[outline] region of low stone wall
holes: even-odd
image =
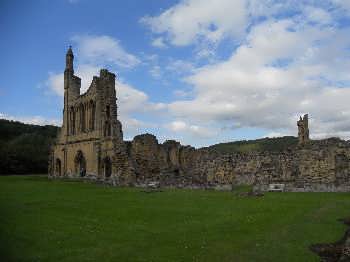
[[[289,182],[284,184],[285,186],[283,191],[286,192],[350,192],[350,185],[344,185],[324,184],[319,184],[315,183],[311,184],[306,184],[302,186],[300,184],[292,183]],[[253,186],[253,191],[268,191],[270,185],[266,184],[258,184]]]
[[[136,173],[136,184],[146,184],[154,180],[164,186],[191,187],[199,187],[204,188],[248,184],[265,191],[269,183],[285,183],[287,191],[328,191],[332,192],[341,191],[350,191],[350,146],[348,142],[335,138],[310,142],[303,146],[288,149],[281,152],[266,152],[222,154],[204,149],[198,149],[188,146],[183,146],[172,140],[159,144],[155,136],[148,134],[135,137],[133,141],[128,144],[128,153]]]
[[[163,187],[194,188],[214,188],[227,190],[237,185],[251,185],[257,190],[267,190],[270,183],[285,183],[285,191],[304,192],[350,192],[350,143],[336,138],[323,140],[311,141],[304,145],[291,148],[278,152],[260,152],[223,154],[205,149],[196,149],[190,146],[183,146],[178,142],[170,140],[160,144],[154,135],[146,134],[137,136],[130,142],[113,143],[115,155],[112,159],[113,167],[112,177],[106,178],[100,175],[87,173],[87,179],[115,185],[127,185],[144,186],[152,182],[156,182]]]

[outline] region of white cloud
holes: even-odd
[[[202,126],[200,126],[192,124],[188,124],[185,122],[181,120],[176,120],[171,122],[165,127],[172,131],[176,133],[179,133],[188,134],[196,138],[207,138],[211,137],[217,133],[212,129]]]
[[[309,21],[322,24],[329,24],[332,22],[332,18],[330,13],[325,10],[324,9],[311,6],[306,6],[304,9],[304,13],[308,21]]]
[[[166,114],[168,125],[161,124],[158,119],[153,120],[156,125],[187,141],[190,135],[192,144],[200,137],[221,139],[217,132],[226,127],[259,129],[266,130],[268,136],[297,133],[296,122],[300,114],[310,113],[310,134],[315,138],[336,135],[347,138],[350,134],[350,111],[348,104],[350,97],[350,47],[349,28],[346,24],[339,26],[339,15],[350,9],[348,1],[333,0],[333,7],[329,1],[319,2],[315,1],[227,0],[183,0],[156,16],[148,16],[141,19],[153,32],[151,44],[156,47],[189,46],[193,49],[196,56],[185,60],[168,60],[166,65],[159,55],[142,56],[143,64],[149,66],[148,71],[156,78],[162,76],[162,80],[174,72],[192,86],[193,90],[178,87],[173,93],[179,98],[168,104],[151,102],[147,94],[121,81],[117,81],[117,94],[121,119],[127,132],[134,133],[151,124],[138,119],[133,114],[162,112]],[[127,53],[116,39],[106,36],[79,36],[75,38],[77,44],[79,61],[84,61],[77,68],[77,74],[87,81],[91,81],[93,73],[103,64],[112,64],[120,67],[131,68],[141,63],[140,59],[134,55]],[[232,55],[225,60],[199,61],[195,59],[214,57],[220,42],[225,39],[229,40],[223,44],[232,45]],[[63,90],[62,75],[51,74],[48,83],[56,92],[62,94]],[[200,63],[200,68],[194,65]]]
[[[170,126],[171,130],[181,129],[190,132],[187,123],[197,122],[199,126],[209,122],[215,123],[219,127],[229,126],[259,128],[266,130],[271,130],[272,134],[296,134],[295,123],[299,114],[308,113],[312,116],[311,134],[315,137],[328,136],[332,134],[347,137],[350,129],[350,117],[346,117],[350,112],[346,103],[350,98],[350,77],[348,73],[350,66],[350,51],[349,27],[339,27],[339,10],[333,7],[331,2],[343,10],[350,10],[350,1],[335,0],[322,2],[304,1],[281,1],[259,0],[225,1],[184,0],[155,16],[142,18],[142,22],[148,26],[154,34],[175,46],[193,45],[197,58],[210,58],[215,56],[218,43],[224,39],[229,39],[235,45],[239,44],[229,59],[215,62],[196,68],[187,67],[183,72],[188,75],[185,80],[193,87],[191,100],[181,88],[173,92],[180,99],[168,105],[171,115],[185,120],[179,122],[175,121]],[[176,72],[186,65],[174,63],[165,68]]]
[[[333,27],[313,26],[291,19],[278,20],[272,19],[254,26],[246,38],[246,43],[237,48],[228,60],[196,69],[186,80],[194,87],[194,99],[179,100],[169,104],[170,111],[174,116],[191,121],[195,120],[201,123],[216,122],[217,126],[224,126],[228,123],[238,126],[264,129],[269,130],[279,130],[283,133],[296,133],[296,121],[299,114],[310,113],[311,119],[311,134],[316,136],[336,134],[347,138],[350,130],[350,111],[348,104],[350,97],[350,86],[345,84],[350,82],[349,67],[349,52],[350,40],[347,36],[347,30],[337,29]]]
[[[350,9],[350,0],[331,0],[333,3],[346,11],[349,11]]]
[[[161,69],[159,65],[153,65],[149,71],[153,78],[158,79],[161,77]]]
[[[75,35],[72,39],[77,45],[78,55],[84,63],[102,65],[109,65],[113,64],[121,67],[130,68],[135,67],[142,62],[134,55],[129,53],[121,46],[120,41],[112,37],[105,35],[96,36],[92,35]]]
[[[158,37],[154,39],[151,44],[152,46],[160,48],[164,48],[168,46],[165,43],[163,38],[162,37]]]
[[[154,123],[146,122],[127,115],[122,115],[118,118],[121,122],[123,127],[124,139],[127,140],[132,140],[134,136],[138,135],[144,132],[145,129],[155,128],[159,126],[158,125]]]
[[[141,22],[149,26],[154,33],[159,34],[165,33],[167,39],[171,44],[181,46],[190,44],[202,38],[212,42],[220,41],[225,36],[240,37],[244,31],[247,24],[247,14],[245,6],[246,2],[243,0],[183,0],[178,4],[168,9],[156,17],[146,16],[141,19]]]
[[[171,122],[169,127],[172,131],[176,132],[181,131],[185,131],[188,127],[186,123],[182,121],[173,121],[175,122]]]
[[[161,103],[154,103],[149,101],[148,95],[141,91],[134,88],[129,85],[119,81],[116,81],[116,89],[118,101],[119,110],[121,115],[126,115],[131,113],[140,112],[153,112],[163,110],[166,108],[166,105]]]
[[[164,68],[167,70],[178,74],[182,74],[184,73],[188,74],[192,72],[195,68],[193,64],[190,62],[178,59],[176,60],[171,60],[167,66]]]
[[[51,72],[50,71],[48,80],[46,81],[46,85],[56,94],[62,96],[63,96],[64,92],[64,75],[65,74],[61,73],[56,74]]]
[[[61,121],[57,119],[48,119],[41,116],[12,116],[4,113],[0,113],[0,119],[5,119],[14,121],[18,121],[26,124],[41,125],[51,125],[60,126],[62,122],[63,121]]]
[[[148,102],[148,97],[145,93],[134,88],[126,84],[119,81],[117,81],[116,84],[116,91],[118,100],[117,102],[119,106],[119,110],[120,112],[125,114],[137,111],[142,109]]]
[[[267,134],[266,133],[265,137],[273,138],[285,136],[295,136],[295,134],[294,133],[290,133],[276,132],[271,132]]]
[[[81,93],[82,93],[86,92],[92,82],[93,76],[97,76],[100,69],[96,66],[92,65],[85,64],[78,66],[78,67],[75,73],[75,74],[81,78]],[[49,77],[47,81],[46,80],[46,85],[58,95],[63,96],[64,94],[64,74],[62,73],[49,73]]]
[[[180,89],[177,89],[173,91],[173,94],[178,97],[185,98],[183,97],[188,97],[192,95],[192,92]]]

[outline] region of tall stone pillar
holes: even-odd
[[[297,121],[298,131],[298,143],[299,145],[303,145],[307,143],[310,139],[309,140],[309,135],[308,118],[308,114],[305,114],[302,118],[300,115],[300,119]]]

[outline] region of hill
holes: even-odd
[[[209,150],[213,150],[221,153],[225,153],[244,152],[244,153],[256,151],[260,152],[263,151],[275,152],[282,151],[290,147],[294,147],[297,145],[298,141],[297,137],[289,136],[283,136],[285,137],[269,138],[265,138],[253,140],[246,140],[223,143],[217,144],[207,147]]]
[[[59,129],[58,127],[48,125],[44,126],[24,124],[19,122],[0,119],[0,174],[24,174],[45,173],[47,172],[49,148],[56,136]]]

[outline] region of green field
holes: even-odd
[[[0,261],[319,261],[318,257],[308,250],[308,245],[315,243],[339,240],[345,230],[345,226],[336,219],[350,216],[350,194],[342,193],[268,193],[262,198],[240,197],[232,192],[226,192],[195,190],[166,190],[162,192],[147,193],[138,188],[118,188],[81,182],[49,181],[45,176],[9,176],[0,178]]]

